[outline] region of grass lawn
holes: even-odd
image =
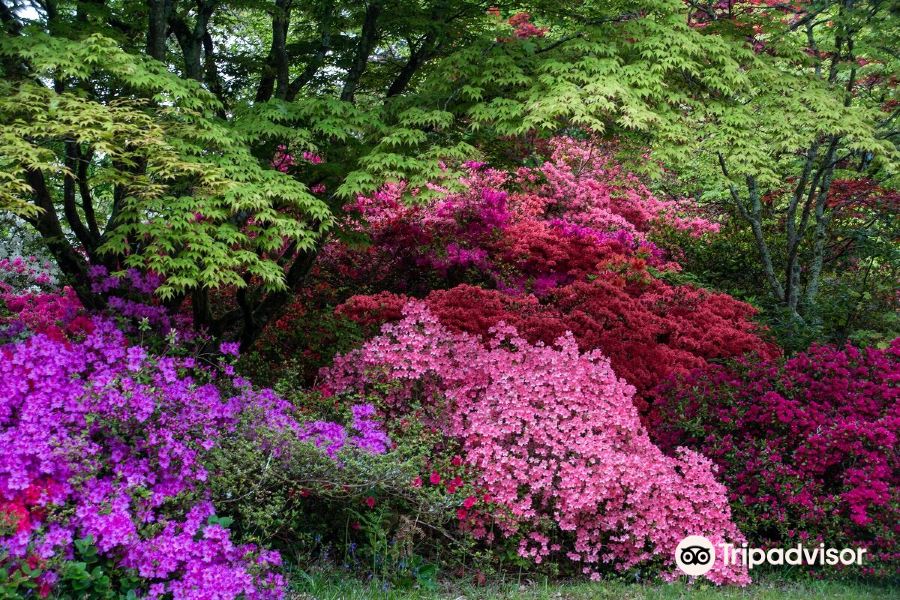
[[[701,599],[748,599],[759,600],[806,599],[893,600],[900,598],[900,587],[856,582],[777,578],[773,576],[763,576],[746,588],[720,588],[707,584],[691,585],[681,582],[670,584],[632,584],[619,581],[610,581],[594,583],[556,583],[552,582],[496,583],[481,587],[464,584],[444,583],[438,591],[406,590],[385,590],[377,584],[362,582],[353,578],[341,578],[335,575],[310,575],[302,573],[293,575],[291,600],[361,600],[371,598],[389,600],[504,600],[511,599],[538,600],[666,600],[680,598]]]

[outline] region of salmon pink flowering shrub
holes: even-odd
[[[569,563],[595,579],[604,568],[626,569],[651,563],[670,576],[675,545],[688,534],[703,534],[715,542],[741,543],[744,538],[732,522],[724,487],[716,481],[709,460],[687,449],[667,458],[649,439],[631,399],[635,389],[617,377],[600,351],[580,353],[572,335],[561,336],[553,346],[528,344],[513,328],[500,323],[491,332],[486,344],[477,336],[449,331],[420,301],[406,303],[401,321],[385,325],[380,335],[338,360],[324,375],[325,384],[333,391],[372,394],[387,388],[383,401],[389,413],[403,414],[416,405],[424,405],[423,419],[460,445],[460,460],[477,472],[476,488],[483,489],[499,508],[495,511],[477,510],[477,499],[461,506],[458,516],[464,527],[491,544],[495,527],[504,538],[516,539],[519,556],[539,563],[550,560]],[[707,576],[716,583],[748,583],[746,571],[719,563]],[[429,481],[441,483],[440,474],[434,471]]]
[[[549,158],[537,169],[520,169],[517,173],[518,180],[542,182],[535,191],[527,190],[514,199],[515,210],[527,213],[549,214],[558,215],[570,222],[606,232],[623,231],[642,239],[656,225],[665,225],[698,236],[719,231],[718,224],[694,212],[688,201],[681,199],[662,199],[652,192],[637,175],[629,172],[616,160],[611,148],[592,142],[562,136],[549,140]]]
[[[896,576],[900,514],[900,454],[897,436],[900,429],[900,338],[887,349],[817,346],[786,361],[743,362],[730,368],[715,366],[660,386],[655,391],[648,423],[653,435],[668,452],[685,445],[700,451],[718,464],[738,522],[744,532],[757,544],[790,545],[799,541],[824,542],[827,547],[867,547],[867,565]]]
[[[194,357],[153,356],[140,346],[132,345],[110,320],[93,318],[90,329],[77,338],[58,339],[42,333],[0,348],[0,445],[5,449],[0,458],[0,567],[13,574],[36,562],[44,566],[36,583],[49,593],[71,569],[75,545],[89,540],[99,556],[124,574],[117,580],[134,582],[136,592],[146,598],[282,598],[286,584],[275,568],[281,563],[278,554],[250,545],[236,544],[209,502],[207,456],[224,439],[232,435],[253,439],[256,429],[291,432],[298,439],[318,443],[316,432],[323,424],[296,421],[292,405],[268,390],[255,390],[247,380],[229,376],[230,365],[223,362],[220,369],[201,368]],[[389,441],[381,431],[371,406],[354,407],[351,427],[330,424],[343,443],[370,452],[384,452]],[[228,357],[236,352],[235,345],[223,344],[221,352]],[[252,429],[237,429],[252,414]]]

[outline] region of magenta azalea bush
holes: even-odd
[[[464,525],[477,537],[492,543],[495,528],[502,537],[518,539],[518,555],[539,562],[553,560],[575,564],[586,574],[598,578],[605,564],[623,570],[655,561],[664,563],[664,572],[670,572],[674,548],[685,535],[701,534],[716,542],[742,543],[744,539],[731,520],[725,489],[715,478],[709,460],[690,450],[681,451],[676,458],[667,457],[650,442],[632,400],[634,388],[615,376],[606,358],[598,350],[581,355],[571,334],[561,337],[554,347],[529,344],[510,327],[497,326],[486,346],[478,336],[448,331],[422,302],[411,301],[405,306],[403,320],[384,326],[382,334],[366,342],[362,348],[336,360],[334,367],[324,373],[325,384],[333,391],[374,393],[390,383],[384,401],[389,413],[403,413],[419,402],[425,406],[425,418],[442,433],[461,444],[463,461],[477,472],[477,486],[483,488],[500,508],[492,512],[473,510],[463,515]],[[747,583],[749,579],[743,568],[718,564],[707,576],[716,583]]]
[[[235,542],[216,514],[205,487],[209,475],[203,460],[224,436],[235,435],[242,418],[252,414],[254,426],[290,431],[319,445],[323,423],[300,423],[292,417],[292,406],[269,390],[255,390],[247,380],[227,376],[229,365],[220,370],[200,368],[193,357],[154,357],[130,342],[109,320],[93,319],[78,340],[58,339],[41,333],[0,349],[0,445],[5,449],[0,458],[0,566],[8,572],[40,573],[35,581],[43,595],[51,591],[74,556],[74,548],[87,540],[100,556],[136,578],[137,591],[146,598],[282,598],[286,584],[276,568],[281,562],[278,553]],[[374,420],[372,406],[355,407],[351,431],[336,423],[328,423],[330,436],[370,452],[384,452],[388,441]],[[234,349],[224,344],[222,351],[229,354]]]
[[[887,349],[815,346],[789,360],[739,364],[731,368],[714,366],[660,386],[656,391],[647,423],[655,439],[669,452],[685,445],[699,450],[719,465],[722,481],[726,484],[737,521],[747,536],[757,543],[779,545],[825,542],[828,547],[863,547],[873,560],[869,568],[896,570],[900,529],[900,460],[898,437],[900,426],[900,338]]]
[[[555,288],[604,270],[605,266],[634,259],[661,270],[681,269],[668,253],[650,241],[652,231],[667,227],[697,236],[718,231],[718,224],[692,212],[689,202],[659,198],[636,177],[615,160],[613,149],[595,142],[556,137],[546,143],[547,160],[540,167],[503,171],[479,162],[465,162],[466,175],[459,180],[459,191],[430,186],[442,196],[430,203],[408,202],[408,194],[418,194],[403,182],[387,184],[371,196],[359,196],[344,209],[356,218],[346,224],[369,237],[372,244],[364,249],[335,242],[326,247],[321,263],[323,269],[371,286],[403,292],[449,287],[463,281],[482,283],[512,294],[533,293],[542,297]]]

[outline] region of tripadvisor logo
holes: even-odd
[[[685,573],[692,576],[698,576],[703,575],[711,569],[715,561],[716,553],[712,543],[706,538],[702,536],[692,535],[683,539],[676,548],[675,555],[676,565]]]
[[[775,565],[823,565],[834,566],[838,564],[847,565],[863,565],[863,556],[868,550],[861,548],[846,548],[842,549],[826,548],[823,543],[815,547],[805,547],[801,544],[788,549],[778,548],[765,549],[749,547],[745,544],[738,547],[728,543],[721,543],[718,548],[724,566],[741,564],[751,569],[762,564]],[[680,570],[689,576],[698,576],[706,574],[714,565],[717,554],[716,549],[708,539],[702,536],[692,535],[683,539],[675,549],[675,562]]]

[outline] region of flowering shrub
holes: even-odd
[[[598,349],[608,356],[616,372],[640,392],[637,401],[640,409],[644,410],[643,394],[672,374],[684,373],[707,364],[709,360],[753,353],[767,357],[776,356],[777,349],[760,338],[756,327],[750,319],[754,311],[751,307],[728,296],[686,286],[673,287],[657,279],[628,280],[627,275],[608,273],[594,281],[578,282],[556,289],[541,303],[533,296],[515,296],[467,285],[433,292],[424,299],[430,310],[448,329],[484,336],[501,321],[514,326],[527,341],[549,344],[569,330],[583,351]],[[406,298],[390,292],[375,295],[353,297],[335,310],[363,326],[398,319]]]
[[[382,334],[336,362],[324,375],[330,390],[373,393],[389,382],[384,401],[389,413],[404,414],[416,403],[425,406],[424,419],[461,445],[461,460],[478,471],[477,484],[502,508],[488,513],[476,497],[462,506],[461,521],[474,535],[492,542],[492,522],[505,537],[516,536],[519,555],[539,563],[548,559],[570,561],[595,578],[604,563],[623,570],[655,559],[669,565],[675,546],[686,535],[700,532],[715,541],[742,542],[741,534],[731,521],[724,488],[715,481],[708,459],[688,450],[673,458],[666,457],[650,442],[632,402],[633,387],[616,377],[607,361],[598,350],[581,355],[571,334],[560,338],[555,347],[528,344],[511,326],[496,326],[486,346],[477,336],[449,331],[421,302],[411,301],[405,305],[403,320],[384,326]],[[749,579],[743,570],[718,564],[707,577],[716,582],[746,583]],[[441,483],[440,474],[433,472],[429,483]]]
[[[26,291],[17,293],[13,292],[0,292],[0,341],[16,339],[35,333],[40,333],[58,341],[88,333],[93,330],[94,324],[84,310],[74,291],[67,287],[58,293],[50,293]]]
[[[150,598],[263,598],[283,596],[284,580],[273,570],[279,563],[278,555],[253,546],[234,544],[206,498],[209,473],[204,460],[220,440],[235,433],[244,415],[253,414],[253,429],[240,434],[253,436],[258,428],[277,429],[318,444],[317,431],[327,424],[296,422],[291,405],[268,390],[257,391],[244,379],[227,377],[231,365],[224,364],[221,372],[198,368],[194,358],[152,357],[141,347],[131,345],[111,321],[92,319],[80,341],[39,334],[0,348],[4,376],[0,382],[0,445],[7,449],[0,458],[0,564],[10,573],[36,561],[44,566],[37,583],[48,592],[69,569],[74,543],[89,539],[99,555],[120,569],[140,575],[139,588]],[[375,422],[371,405],[353,408],[352,436],[342,425],[328,423],[344,444],[383,453],[389,441]],[[223,344],[221,352],[226,355],[237,352],[234,344]]]
[[[784,362],[742,363],[730,369],[716,365],[655,389],[649,427],[662,446],[670,451],[683,445],[698,449],[720,466],[738,522],[744,532],[756,543],[782,545],[808,539],[834,547],[865,547],[879,568],[890,570],[898,557],[896,540],[900,521],[900,461],[897,437],[900,426],[900,394],[896,385],[900,371],[900,340],[895,340],[889,349],[816,346]]]
[[[635,175],[625,172],[605,148],[567,138],[555,138],[547,144],[549,158],[538,168],[522,168],[511,174],[470,162],[462,193],[448,193],[440,200],[427,206],[403,203],[403,184],[388,185],[372,197],[360,197],[349,207],[363,218],[374,243],[363,251],[335,245],[326,250],[322,268],[369,289],[390,290],[351,298],[336,311],[365,327],[398,318],[406,294],[424,296],[431,310],[452,330],[482,334],[502,320],[512,325],[529,341],[551,343],[568,329],[584,351],[598,349],[611,359],[615,371],[638,389],[640,404],[643,394],[671,374],[688,372],[714,359],[738,356],[750,352],[770,358],[778,351],[759,337],[761,332],[752,322],[754,309],[725,295],[667,283],[653,276],[651,269],[678,270],[678,265],[648,239],[656,226],[700,235],[717,231],[717,225],[685,212],[682,202],[657,198]]]
[[[9,213],[1,213],[0,218],[0,229],[3,233],[0,243],[0,290],[4,293],[37,292],[57,287],[60,274],[35,232],[31,230],[25,221]]]
[[[716,223],[688,214],[685,202],[658,199],[637,177],[624,171],[607,148],[569,138],[556,138],[548,144],[549,159],[539,168],[521,168],[511,173],[485,167],[484,163],[465,163],[469,175],[461,179],[462,191],[452,192],[435,187],[443,197],[427,205],[406,203],[402,197],[409,191],[404,184],[389,184],[371,196],[360,196],[345,209],[366,224],[355,226],[371,238],[372,244],[363,250],[334,243],[327,247],[321,259],[325,270],[369,286],[403,292],[420,292],[464,282],[487,283],[513,293],[533,292],[541,297],[554,288],[603,271],[606,267],[633,259],[659,269],[678,269],[678,265],[649,240],[649,233],[659,225],[700,235],[718,230]]]
[[[596,144],[565,137],[559,137],[549,141],[550,157],[538,170],[519,169],[518,179],[546,181],[536,191],[519,194],[515,200],[518,211],[534,213],[536,207],[543,207],[543,213],[558,214],[567,221],[599,231],[612,232],[624,231],[641,239],[657,224],[670,226],[697,235],[719,231],[718,225],[698,215],[691,215],[690,203],[683,200],[660,199],[634,174],[626,171],[608,148],[600,147]]]
[[[31,255],[26,257],[16,256],[9,258],[0,258],[0,288],[6,293],[28,289],[33,292],[55,285],[57,281],[50,262]]]
[[[91,536],[101,554],[120,556],[122,566],[135,568],[145,577],[152,596],[194,589],[194,594],[178,593],[179,597],[203,597],[204,583],[227,572],[222,589],[234,589],[254,597],[279,596],[283,582],[269,572],[272,558],[259,554],[259,566],[244,558],[258,554],[254,547],[233,548],[226,532],[204,531],[195,556],[208,555],[208,561],[183,563],[190,558],[178,536],[194,537],[211,510],[195,508],[186,522],[166,515],[161,508],[180,494],[196,488],[207,476],[200,457],[230,425],[244,405],[253,402],[273,402],[273,397],[255,394],[246,386],[231,398],[223,398],[216,387],[178,374],[186,366],[171,359],[151,360],[140,347],[128,347],[123,335],[107,322],[95,322],[94,330],[80,344],[69,344],[40,335],[2,349],[5,376],[0,384],[0,438],[7,449],[0,465],[0,493],[14,522],[0,540],[13,565],[34,555],[42,560],[65,558],[75,540]],[[156,534],[140,530],[157,521],[165,527]],[[55,570],[47,568],[42,583],[55,584]]]
[[[153,273],[145,273],[133,268],[127,269],[122,273],[112,274],[103,265],[94,265],[89,270],[92,292],[106,294],[108,307],[107,314],[115,318],[127,330],[132,330],[137,323],[163,334],[173,331],[181,332],[182,339],[193,337],[192,322],[189,315],[170,311],[164,307],[154,295],[157,289],[162,283],[162,278]]]

